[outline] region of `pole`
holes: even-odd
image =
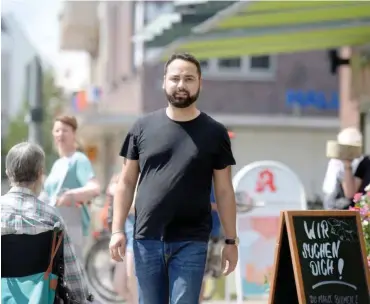
[[[42,138],[43,106],[42,94],[43,86],[42,68],[41,63],[39,57],[35,56],[27,66],[27,98],[29,105],[29,111],[28,120],[29,124],[28,133],[28,138],[29,142],[30,142],[42,145]]]

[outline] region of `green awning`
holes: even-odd
[[[370,39],[370,2],[350,1],[306,1],[302,2],[296,1],[250,1],[237,3],[216,14],[202,24],[193,29],[194,34],[171,43],[163,54],[162,60],[167,58],[170,53],[181,51],[190,52],[200,59],[230,57],[249,55],[258,55],[287,52],[293,52],[318,49],[334,48],[347,45],[359,45],[368,43]]]
[[[358,20],[364,18],[370,18],[370,2],[366,1],[250,1],[242,4],[237,12],[229,15],[227,13],[221,14],[216,14],[202,25],[195,29],[196,33],[213,30],[226,30],[244,28],[269,27],[286,25],[311,24],[334,21]]]

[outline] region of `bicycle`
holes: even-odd
[[[94,292],[96,299],[105,304],[112,304],[125,303],[125,299],[121,298],[114,289],[113,284],[113,280],[115,269],[115,263],[111,259],[109,252],[110,232],[105,230],[96,236],[93,244],[88,251],[85,260],[85,269],[89,283]]]
[[[254,199],[245,191],[236,191],[235,193],[236,207],[237,213],[246,213],[252,211],[254,208],[259,207],[264,207],[266,202],[262,201],[258,201]]]
[[[116,263],[111,258],[108,249],[111,235],[107,223],[98,219],[98,227],[93,228],[92,234],[93,244],[89,247],[85,257],[85,263],[84,265],[88,281],[94,293],[96,299],[102,303],[107,304],[118,304],[125,303],[125,299],[119,296],[114,289],[114,285],[113,283]],[[98,215],[105,212],[108,205],[105,201],[102,205],[96,200],[92,203]]]
[[[217,281],[222,275],[222,267],[221,263],[222,259],[222,249],[224,245],[223,236],[216,238],[210,238],[208,245],[208,251],[205,274],[204,278],[205,284],[205,289],[203,295],[203,300],[206,301],[211,300],[215,294],[217,289]],[[235,193],[237,213],[244,213],[249,212],[256,207],[264,207],[264,202],[255,201],[247,192],[239,192],[241,191]]]

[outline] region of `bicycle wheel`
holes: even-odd
[[[96,299],[97,300],[104,304],[125,303],[124,299],[121,298],[115,291],[113,287],[113,276],[115,264],[111,260],[108,249],[109,247],[109,236],[105,236],[95,242],[89,250],[86,257],[85,262],[85,266],[87,277],[93,293]]]

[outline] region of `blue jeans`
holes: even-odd
[[[204,274],[208,246],[207,242],[185,241],[187,242],[173,242],[169,243],[156,240],[134,240],[133,250],[134,248],[135,269],[138,282],[139,304],[197,304],[199,301],[199,297]]]

